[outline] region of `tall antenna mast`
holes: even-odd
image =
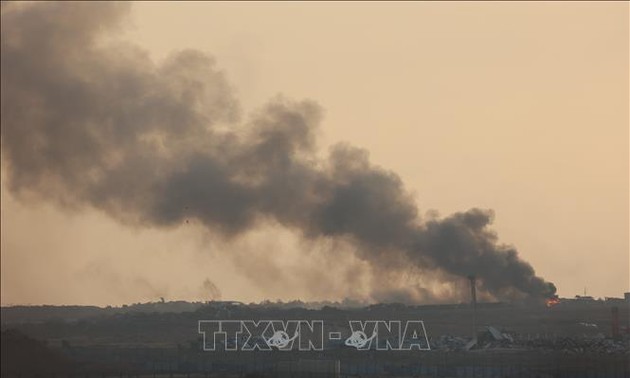
[[[476,294],[476,279],[475,275],[471,275],[467,277],[470,279],[471,295],[471,302],[473,310],[473,339],[477,341],[477,330],[476,307],[477,303]]]

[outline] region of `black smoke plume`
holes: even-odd
[[[2,96],[2,156],[9,190],[21,200],[41,199],[76,208],[94,207],[125,223],[158,227],[176,226],[187,220],[194,220],[230,239],[267,222],[276,222],[302,235],[305,239],[338,238],[353,243],[360,258],[376,265],[395,256],[405,264],[450,280],[464,279],[472,273],[477,276],[481,292],[495,298],[542,297],[555,293],[555,287],[536,275],[530,264],[520,259],[515,249],[498,243],[495,233],[489,229],[493,213],[475,208],[440,219],[421,220],[415,203],[396,174],[371,164],[366,151],[344,144],[334,146],[326,160],[316,158],[315,131],[322,115],[320,107],[311,101],[296,102],[277,97],[242,122],[238,103],[228,83],[211,57],[194,50],[179,51],[157,65],[144,50],[132,44],[107,39],[122,26],[129,9],[126,3],[46,3],[30,4],[2,4]]]

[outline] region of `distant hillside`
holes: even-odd
[[[33,339],[16,330],[7,330],[1,332],[1,371],[3,376],[10,374],[34,374],[67,373],[71,372],[73,365],[69,360],[58,351],[49,349],[44,342]]]
[[[0,313],[3,324],[26,323],[41,322],[54,320],[65,321],[73,321],[95,317],[134,312],[152,313],[155,312],[161,313],[166,312],[175,313],[195,311],[205,304],[200,302],[172,301],[170,302],[158,302],[138,303],[130,305],[124,305],[120,307],[77,306],[73,305],[67,306],[39,305],[41,306],[13,306],[0,308]]]

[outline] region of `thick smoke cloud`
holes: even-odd
[[[343,144],[333,147],[326,160],[316,158],[315,136],[322,112],[318,105],[310,101],[294,102],[278,97],[242,122],[237,99],[212,58],[197,51],[184,50],[156,65],[140,47],[104,39],[121,27],[128,12],[127,3],[89,3],[2,4],[2,153],[10,191],[24,200],[42,199],[78,209],[96,207],[122,222],[141,226],[174,227],[192,219],[231,239],[266,222],[274,222],[300,233],[305,239],[336,238],[353,243],[360,258],[380,269],[402,269],[406,266],[449,280],[461,280],[472,273],[478,277],[482,293],[494,298],[541,297],[555,293],[553,285],[536,276],[531,266],[520,258],[513,248],[501,245],[490,228],[492,212],[475,209],[438,219],[421,220],[415,203],[396,174],[370,164],[367,151]]]

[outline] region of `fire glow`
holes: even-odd
[[[553,297],[546,300],[546,306],[548,307],[552,307],[560,303],[560,299],[556,296],[557,297]]]

